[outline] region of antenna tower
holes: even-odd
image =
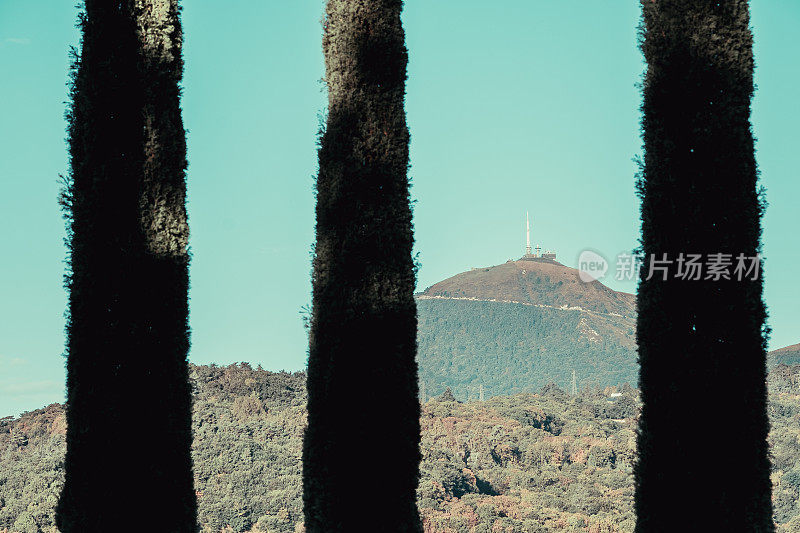
[[[532,250],[531,248],[530,233],[530,225],[528,212],[526,210],[526,255],[530,255]]]

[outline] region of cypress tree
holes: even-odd
[[[642,228],[641,248],[645,258],[639,285],[637,336],[641,369],[640,384],[643,403],[638,441],[639,459],[635,471],[636,532],[713,531],[772,532],[766,405],[765,366],[766,313],[762,298],[762,277],[734,275],[739,253],[752,258],[760,249],[760,219],[763,210],[750,121],[750,104],[754,89],[752,41],[747,0],[641,0],[643,16],[639,40],[647,65],[643,88],[642,121],[644,156],[639,182]],[[705,270],[699,280],[680,279],[680,254],[702,254]],[[730,279],[709,280],[709,254],[731,254]],[[650,268],[668,266],[666,281],[661,270]],[[653,254],[658,261],[665,258],[673,263],[653,263]]]
[[[186,145],[179,104],[179,84],[182,74],[182,35],[177,0],[130,0],[118,2],[86,0],[79,21],[83,43],[73,62],[68,134],[71,173],[62,199],[67,208],[70,269],[65,281],[70,294],[67,330],[67,445],[64,486],[56,511],[57,526],[63,533],[155,530],[169,532],[196,531],[196,505],[191,468],[191,392],[188,380],[188,228],[185,198]]]
[[[404,109],[407,56],[401,20],[402,0],[328,0],[323,39],[329,112],[319,148],[319,171],[316,184],[316,241],[313,265],[313,297],[308,366],[308,422],[303,451],[304,512],[306,531],[422,531],[414,495],[418,477],[420,430],[416,353],[415,267],[412,256],[413,234],[407,173],[409,136]]]

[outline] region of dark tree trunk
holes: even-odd
[[[66,480],[57,508],[56,521],[62,533],[155,530],[169,532],[196,531],[196,505],[191,468],[191,396],[186,358],[189,346],[188,315],[188,228],[185,200],[186,145],[179,104],[179,83],[182,75],[181,30],[176,0],[130,0],[119,2],[86,0],[80,26],[83,32],[82,47],[73,67],[72,106],[68,115],[71,176],[64,198],[68,208],[70,261],[67,339],[67,429]]]
[[[642,0],[641,46],[648,65],[643,90],[644,163],[639,184],[642,201],[642,250],[646,257],[638,292],[638,340],[641,369],[640,382],[643,404],[638,442],[640,458],[636,467],[636,532],[715,531],[773,532],[768,456],[765,369],[765,315],[761,278],[689,281],[676,278],[678,264],[672,263],[666,282],[660,272],[648,281],[651,254],[676,261],[680,253],[705,254],[732,253],[732,275],[739,255],[755,256],[760,248],[762,202],[757,189],[757,171],[750,121],[750,104],[754,88],[752,44],[747,0]]]
[[[416,354],[415,266],[412,257],[413,236],[407,172],[409,136],[405,120],[404,101],[407,57],[401,20],[402,0],[328,0],[323,41],[329,99],[327,125],[320,141],[316,215],[317,231],[313,276],[313,303],[308,370],[308,425],[303,446],[305,526],[309,532],[395,531],[422,531],[414,497],[418,478],[420,430]]]

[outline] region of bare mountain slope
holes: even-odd
[[[421,293],[420,297],[459,298],[470,298],[484,300],[495,300],[553,307],[578,307],[588,311],[632,317],[635,313],[635,295],[614,291],[598,281],[587,283],[580,280],[577,270],[552,260],[538,259],[528,260],[522,259],[491,267],[479,268],[461,273],[433,285]]]

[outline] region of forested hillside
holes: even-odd
[[[795,365],[800,364],[800,344],[796,344],[769,352],[768,357],[768,365],[770,369],[780,364],[789,365]]]
[[[584,388],[576,398],[551,385],[536,392],[467,402],[432,398],[422,407],[422,463],[418,502],[428,533],[468,533],[579,531],[596,533],[632,531],[634,522],[631,466],[635,458],[635,433],[638,403],[636,390],[627,387],[598,389]],[[195,395],[193,456],[201,525],[204,532],[302,532],[300,451],[305,417],[305,374],[271,373],[242,364],[225,367],[192,366]],[[56,405],[0,421],[0,531],[31,533],[52,532],[53,508],[62,483],[65,423],[62,405]],[[781,532],[800,531],[800,446],[797,429],[800,425],[800,366],[778,365],[770,375],[770,406],[775,518]],[[363,490],[378,490],[387,480],[376,465],[374,485]],[[158,530],[158,517],[144,518],[142,532]],[[130,431],[148,431],[147,419],[131,420]],[[696,450],[707,455],[713,460],[713,450]],[[731,428],[732,439],[738,428]]]
[[[638,373],[635,344],[635,299],[633,295],[612,290],[598,281],[587,283],[580,280],[578,271],[555,261],[526,256],[521,259],[490,267],[472,269],[432,285],[417,295],[418,319],[418,359],[420,380],[429,395],[439,394],[448,386],[465,398],[477,397],[482,387],[486,397],[536,391],[545,384],[553,382],[571,391],[573,371],[579,388],[617,386],[627,383],[636,386]]]
[[[615,386],[627,383],[635,387],[638,373],[634,336],[634,321],[627,317],[514,303],[433,298],[418,300],[418,358],[420,379],[430,395],[439,394],[448,386],[463,397],[476,398],[481,385],[489,396],[536,391],[547,383],[553,382],[569,391],[574,370],[579,388]]]

